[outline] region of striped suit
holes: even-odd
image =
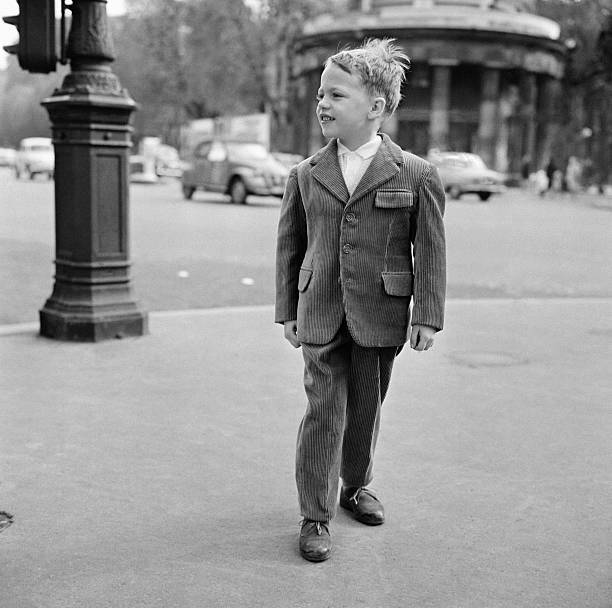
[[[412,324],[428,325],[439,330],[443,327],[445,290],[444,191],[435,168],[421,158],[405,152],[383,134],[383,142],[353,194],[349,196],[338,161],[336,139],[290,172],[282,205],[278,233],[277,249],[275,322],[297,320],[297,336],[302,345],[305,362],[304,380],[309,404],[298,435],[296,474],[303,517],[326,522],[334,516],[339,474],[346,485],[361,486],[371,482],[372,461],[380,417],[380,408],[386,392],[395,355],[407,339],[411,318],[410,303],[413,298]]]

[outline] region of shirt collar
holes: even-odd
[[[364,160],[371,158],[375,155],[382,141],[381,137],[377,133],[373,138],[353,151],[347,148],[339,139],[337,140],[338,156],[346,154],[356,154]]]

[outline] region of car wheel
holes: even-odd
[[[479,192],[478,195],[481,201],[485,202],[486,201],[490,198],[491,194],[490,192]]]
[[[247,190],[245,185],[242,179],[238,178],[234,178],[230,184],[229,188],[229,192],[232,203],[237,204],[246,204]]]
[[[195,188],[191,186],[183,185],[182,186],[182,191],[183,195],[186,200],[191,200],[193,195],[195,191]]]
[[[451,198],[455,200],[459,199],[461,195],[461,191],[459,187],[457,186],[452,186],[449,190],[449,194]]]

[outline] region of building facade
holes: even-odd
[[[411,58],[411,68],[407,74],[402,101],[395,115],[386,121],[382,128],[406,149],[425,156],[431,148],[477,152],[491,168],[517,175],[527,168],[532,171],[542,167],[554,153],[560,127],[561,85],[567,52],[557,23],[529,12],[531,0],[352,0],[349,11],[341,16],[325,15],[307,23],[295,49],[293,67],[294,149],[305,155],[311,154],[323,144],[315,115],[315,98],[323,63],[327,57],[346,45],[353,46],[368,37],[395,37]]]

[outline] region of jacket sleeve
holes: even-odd
[[[419,187],[417,224],[413,244],[414,268],[414,302],[412,314],[412,323],[430,326],[439,331],[443,328],[446,287],[446,250],[443,217],[445,206],[445,196],[444,189],[436,168],[430,165],[425,171]]]
[[[297,318],[298,290],[299,271],[306,251],[307,241],[306,218],[298,182],[297,167],[293,167],[289,175],[282,202],[278,228],[276,258],[276,290],[275,323],[283,323]]]

